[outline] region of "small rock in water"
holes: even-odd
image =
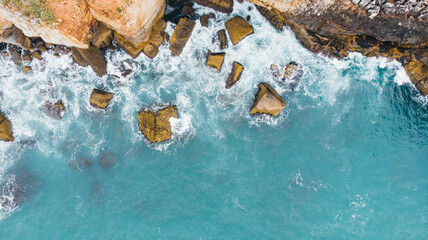
[[[100,156],[99,161],[98,161],[101,167],[101,168],[105,169],[110,167],[116,162],[117,156],[110,152],[105,152]]]
[[[182,13],[186,15],[193,16],[195,11],[195,9],[193,7],[186,5],[185,4],[181,10]]]
[[[161,110],[154,110],[147,108],[138,113],[138,117],[139,127],[141,131],[148,140],[152,143],[162,142],[171,139],[172,135],[172,131],[170,123],[170,118],[178,118],[177,108],[175,105],[171,106],[161,106]]]
[[[227,48],[228,47],[228,43],[226,34],[226,30],[224,29],[222,29],[217,32],[218,38],[220,42],[220,49],[222,50]]]
[[[44,113],[50,117],[51,117],[58,120],[62,119],[64,111],[65,111],[65,107],[62,101],[60,100],[59,100],[55,103],[53,103],[49,101],[44,104],[43,109],[42,109]]]
[[[12,126],[11,122],[1,113],[0,114],[0,141],[9,141],[13,142],[15,139],[13,135]]]
[[[42,45],[40,46],[38,46],[37,48],[41,53],[42,51],[42,53],[47,51],[46,47]]]
[[[22,68],[23,73],[27,73],[33,70],[32,69],[30,66],[27,66]]]
[[[210,53],[207,60],[207,66],[209,66],[216,69],[220,72],[222,66],[226,53]]]
[[[277,116],[286,105],[286,103],[276,91],[266,83],[260,83],[258,86],[259,89],[252,106],[250,110],[250,114],[254,115],[261,114],[265,114],[275,116]]]
[[[15,208],[22,203],[27,199],[27,195],[24,186],[19,183],[16,180],[12,179],[8,180],[2,190],[2,195],[0,198],[0,207],[7,210],[11,210]]]
[[[253,28],[250,24],[241,17],[239,16],[235,16],[225,22],[226,28],[233,45],[235,45],[249,35],[253,34],[254,33]]]
[[[36,59],[41,60],[43,59],[41,55],[41,51],[37,50],[33,52],[32,53],[32,57]]]
[[[12,59],[15,64],[19,66],[22,66],[22,62],[21,55],[17,50],[18,49],[14,48],[10,50],[11,56],[12,54]]]
[[[97,89],[94,89],[92,92],[90,99],[90,105],[96,108],[104,109],[108,106],[110,102],[113,98],[114,97],[114,93],[112,93]]]
[[[296,62],[290,62],[286,67],[284,71],[284,75],[283,76],[285,81],[287,81],[288,85],[289,85],[291,90],[294,91],[295,88],[299,81],[302,74],[302,72],[299,66]]]
[[[10,55],[7,51],[3,51],[2,53],[1,51],[1,56],[6,58],[10,56]]]
[[[204,15],[200,17],[200,20],[201,26],[206,27],[208,28],[209,26],[209,15]]]
[[[22,60],[25,61],[31,61],[31,57],[29,53],[25,52],[22,56]]]
[[[192,33],[195,25],[196,23],[193,21],[189,19],[185,18],[181,18],[174,31],[170,39],[170,49],[173,55],[178,57],[181,53]]]
[[[236,82],[238,82],[241,76],[242,72],[244,69],[243,65],[237,62],[233,62],[232,70],[231,71],[226,81],[226,89],[230,89]]]
[[[274,78],[279,78],[281,76],[279,67],[277,67],[279,66],[275,64],[271,64],[270,69]]]

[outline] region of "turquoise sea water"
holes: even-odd
[[[0,239],[427,239],[428,233],[428,147],[428,101],[411,85],[400,64],[383,59],[369,58],[354,53],[344,60],[336,60],[310,53],[299,44],[289,29],[279,33],[264,20],[251,4],[237,4],[232,15],[250,16],[255,33],[232,48],[230,41],[222,71],[218,73],[205,66],[206,50],[219,51],[218,43],[212,45],[212,39],[230,16],[218,13],[209,29],[201,27],[199,21],[181,57],[172,57],[167,45],[161,47],[159,55],[152,61],[142,55],[133,60],[123,52],[107,52],[109,74],[120,75],[120,69],[133,68],[133,74],[119,79],[108,77],[98,78],[90,68],[77,67],[66,54],[57,60],[52,53],[44,54],[45,60],[32,62],[33,73],[25,75],[8,59],[0,58],[0,110],[11,120],[16,139],[14,143],[0,142],[0,187],[20,184],[25,190],[26,200],[14,209],[0,209]],[[173,120],[173,140],[160,144],[149,144],[138,130],[137,113],[141,106],[172,102],[178,106],[179,120]],[[268,82],[287,102],[287,106],[278,117],[251,117],[248,112],[260,82]],[[273,78],[269,70],[271,63],[283,66],[294,60],[303,67],[304,72],[299,84],[293,92]],[[114,92],[116,97],[106,111],[96,110],[89,105],[90,91],[95,87]],[[45,101],[63,99],[67,110],[62,121],[50,119],[40,111]],[[246,66],[241,79],[231,90],[225,90],[225,81],[234,60]],[[106,170],[101,168],[97,160],[106,152],[115,159],[115,164]],[[210,9],[197,6],[197,13],[210,13]],[[84,166],[82,158],[92,162],[92,167]],[[167,32],[171,34],[175,26],[169,22]]]

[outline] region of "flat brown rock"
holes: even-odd
[[[194,0],[194,2],[198,3],[198,4],[212,8],[217,11],[225,13],[231,13],[233,10],[233,0]]]
[[[98,89],[94,89],[92,92],[90,99],[90,105],[96,108],[104,109],[108,106],[110,102],[113,98],[114,97],[114,93],[112,93],[104,91]]]
[[[423,96],[424,96],[428,95],[428,78],[427,80],[423,80],[418,82],[416,85],[417,88]]]
[[[274,116],[277,116],[286,105],[286,103],[279,95],[275,90],[266,83],[260,83],[258,86],[259,90],[255,98],[253,105],[250,110],[250,114],[254,115],[261,114],[266,114]]]
[[[247,36],[254,33],[253,27],[245,20],[241,17],[239,16],[235,16],[225,22],[226,28],[233,45],[235,45],[242,40]]]
[[[4,116],[1,112],[0,115],[0,141],[9,141],[13,142],[15,139],[13,135],[12,126],[10,121],[6,118]]]
[[[174,118],[178,118],[177,108],[174,104],[173,106],[165,106],[159,110],[144,109],[138,113],[138,117],[139,127],[142,132],[147,139],[152,143],[162,142],[171,139],[172,135],[171,126],[169,121],[171,117]]]
[[[103,24],[101,22],[98,28],[91,39],[90,40],[93,45],[98,48],[103,48],[107,47],[111,44],[113,37],[113,30],[112,30]]]
[[[209,26],[209,15],[204,15],[200,17],[200,20],[201,26],[206,27],[208,28]]]
[[[237,62],[233,62],[233,63],[232,69],[226,81],[226,89],[229,89],[240,79],[242,72],[244,69],[243,65]]]
[[[193,31],[194,27],[196,23],[193,21],[189,19],[185,18],[181,18],[174,31],[170,39],[170,49],[172,53],[172,55],[177,56],[179,56],[184,48]]]
[[[225,57],[226,53],[210,53],[207,60],[207,66],[209,66],[213,68],[217,69],[217,71],[220,71]]]
[[[106,61],[104,57],[103,52],[99,49],[91,45],[90,45],[88,49],[83,49],[72,47],[71,52],[72,50],[72,57],[75,62],[79,65],[85,67],[89,65],[90,65],[98,76],[102,76],[106,74],[107,74],[107,70]]]

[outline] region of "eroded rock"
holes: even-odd
[[[266,83],[260,83],[258,86],[259,89],[252,106],[250,110],[250,114],[254,115],[261,114],[266,114],[274,116],[277,116],[286,105],[286,103],[276,91]]]
[[[244,69],[243,65],[237,62],[233,62],[232,69],[226,81],[226,89],[230,89],[236,82],[238,82],[241,76],[242,72]]]
[[[178,118],[177,108],[175,105],[171,106],[161,106],[159,110],[155,110],[147,108],[143,109],[142,111],[138,113],[138,117],[139,127],[142,132],[147,139],[152,143],[162,142],[171,139],[172,135],[171,125],[170,122],[170,118]]]
[[[217,11],[225,13],[231,13],[233,10],[233,0],[194,0],[196,3],[212,8]]]
[[[0,141],[12,142],[15,140],[12,129],[12,125],[10,121],[1,113],[0,114]]]
[[[114,96],[114,93],[112,93],[97,89],[93,89],[90,99],[90,105],[96,108],[105,109],[107,108]]]
[[[99,49],[91,45],[88,49],[82,49],[74,47],[73,46],[71,50],[72,52],[72,57],[74,61],[75,62],[79,65],[85,67],[89,65],[90,65],[97,75],[100,76],[107,74],[107,70],[106,61],[103,52]]]
[[[172,53],[172,55],[177,56],[179,56],[184,48],[193,31],[194,27],[196,23],[193,21],[189,19],[185,18],[181,18],[174,31],[170,39],[170,49]]]
[[[62,101],[60,100],[59,100],[55,103],[48,101],[45,104],[42,109],[43,112],[50,117],[51,117],[58,120],[62,119],[63,115],[65,111],[65,107]]]
[[[90,40],[93,45],[98,48],[105,48],[109,46],[110,46],[111,43],[113,38],[113,30],[112,30],[106,26],[104,24],[100,23],[99,27]]]
[[[210,53],[207,60],[207,66],[217,69],[218,72],[219,70],[219,73],[223,64],[226,53]]]
[[[225,22],[226,28],[228,32],[231,41],[233,45],[235,45],[249,35],[253,34],[254,33],[253,28],[248,22],[241,17],[239,16],[235,16]]]

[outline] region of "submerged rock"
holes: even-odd
[[[226,34],[226,30],[224,29],[222,29],[217,32],[218,38],[220,42],[220,49],[222,50],[227,48],[228,47],[228,43]]]
[[[170,39],[170,49],[172,53],[172,55],[177,56],[179,56],[184,48],[193,31],[194,27],[196,23],[193,21],[189,19],[185,18],[181,18],[174,31]]]
[[[110,152],[106,151],[100,156],[99,161],[98,161],[101,167],[101,168],[105,169],[110,167],[115,163],[117,158],[116,155],[115,155]]]
[[[60,100],[59,100],[55,103],[48,101],[45,104],[42,109],[43,112],[50,117],[51,117],[58,120],[62,119],[64,111],[65,111],[65,107],[62,101]]]
[[[250,110],[250,114],[254,115],[261,114],[266,114],[274,116],[277,116],[286,105],[286,103],[276,91],[266,83],[260,83],[258,86],[259,89],[252,106]]]
[[[177,108],[174,104],[173,106],[162,106],[159,110],[145,109],[138,113],[138,117],[139,127],[142,132],[147,139],[152,143],[162,142],[171,139],[172,135],[171,125],[169,120],[172,118],[178,118]]]
[[[247,36],[252,34],[254,33],[253,28],[248,22],[241,17],[239,16],[235,16],[225,22],[226,28],[228,32],[231,41],[233,45],[235,45],[242,40]]]
[[[71,50],[72,52],[72,57],[74,61],[75,62],[79,65],[85,67],[89,65],[90,65],[98,76],[102,76],[106,74],[107,74],[107,70],[106,61],[103,52],[99,49],[91,45],[88,49],[82,49],[74,47],[73,46]]]
[[[9,141],[13,142],[15,139],[13,135],[12,126],[11,122],[1,113],[0,114],[0,141]]]
[[[97,89],[93,89],[90,99],[90,105],[96,108],[104,109],[107,108],[110,102],[113,98],[114,97],[114,93],[112,93]]]
[[[68,163],[68,166],[72,169],[77,169],[82,170],[80,169],[90,168],[92,166],[92,162],[89,159],[85,158],[80,158],[75,161],[70,160]]]
[[[225,57],[226,53],[210,53],[207,60],[207,66],[217,69],[217,71],[220,71]]]
[[[233,62],[232,69],[226,81],[226,89],[229,89],[240,79],[242,72],[244,69],[243,65],[237,62]]]
[[[212,8],[217,11],[225,13],[231,13],[233,10],[233,0],[193,0],[198,4]]]
[[[2,195],[0,198],[0,207],[7,210],[11,210],[15,208],[19,205],[21,204],[28,198],[25,187],[20,183],[13,178],[9,179],[3,187],[2,191]]]

